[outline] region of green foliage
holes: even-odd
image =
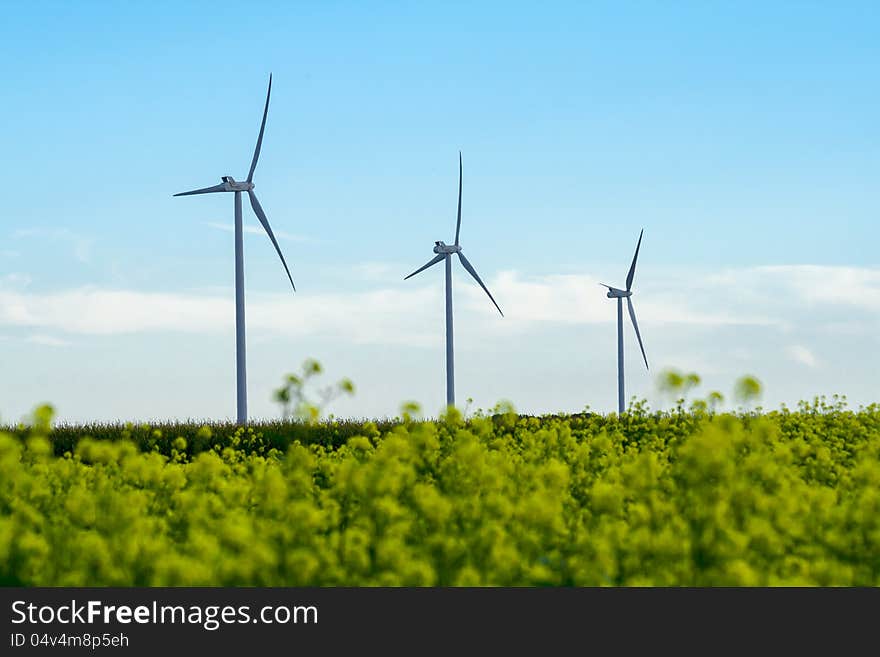
[[[707,398],[707,404],[710,410],[715,410],[721,406],[724,401],[724,397],[722,393],[718,391],[711,391]]]
[[[421,413],[421,407],[416,401],[407,401],[402,404],[400,411],[403,422],[408,424],[412,421],[414,417]]]
[[[734,393],[735,398],[740,402],[745,404],[749,404],[759,399],[762,393],[762,386],[759,380],[753,376],[745,376],[736,381]]]
[[[438,422],[416,422],[417,407],[405,406],[402,421],[391,423],[282,423],[247,428],[224,425],[127,426],[71,441],[51,427],[51,409],[40,411],[30,427],[0,433],[0,584],[59,586],[236,585],[240,586],[381,585],[880,585],[880,405],[850,411],[842,398],[818,399],[769,413],[652,412],[640,401],[622,415],[585,413],[539,417],[518,415],[508,403],[468,419],[452,408]]]
[[[657,384],[660,391],[669,394],[674,394],[679,392],[685,384],[685,378],[683,374],[677,370],[673,369],[667,369],[658,374]]]
[[[289,374],[285,378],[284,385],[274,392],[273,399],[282,405],[282,416],[285,421],[292,417],[298,420],[312,424],[316,423],[320,417],[323,410],[332,400],[343,394],[354,395],[355,387],[352,381],[347,378],[342,379],[333,386],[326,387],[318,391],[318,400],[311,400],[307,395],[307,385],[309,381],[323,372],[321,364],[316,359],[307,359],[302,366],[300,375]]]
[[[685,374],[675,369],[670,368],[662,371],[658,376],[656,382],[657,387],[661,395],[667,397],[676,401],[677,406],[680,411],[683,407],[685,399],[689,392],[700,385],[701,381],[701,377],[697,374],[693,372]],[[698,412],[706,410],[710,406],[710,402],[703,400],[696,400],[693,410]]]

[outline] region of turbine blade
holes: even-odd
[[[175,197],[181,196],[202,194],[219,192],[223,192],[227,191],[224,184],[220,184],[211,187],[203,188],[185,192],[181,193],[174,194]]]
[[[459,189],[458,202],[457,223],[455,239],[455,245],[458,246],[459,244],[459,238],[461,222],[461,212],[462,190],[462,166],[461,151],[460,154],[460,174]]]
[[[446,254],[439,254],[430,261],[415,271],[404,278],[406,280],[412,277],[430,267],[440,262],[446,258]]]
[[[266,122],[272,83],[272,76],[270,72],[269,83],[263,116],[252,162],[247,179],[247,182],[252,182],[254,173],[260,153],[264,132]]]
[[[638,255],[643,233],[643,229],[641,231],[632,263],[626,279],[626,291],[630,291],[632,286],[636,265]]]
[[[466,258],[459,250],[458,255],[462,264],[465,268],[482,288],[486,293],[501,315],[504,316],[502,311],[481,279],[473,267]]]
[[[266,231],[282,263],[287,274],[293,289],[295,292],[295,287],[287,264],[265,214],[256,196],[252,190],[248,190],[248,195],[252,208],[263,227]]]
[[[630,297],[626,297],[629,313],[631,319],[636,333],[643,358],[647,369],[649,369],[648,363],[639,330],[632,302]]]

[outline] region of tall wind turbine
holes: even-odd
[[[636,334],[646,367],[649,368],[631,299],[632,293],[632,285],[635,272],[637,259],[644,229],[641,230],[639,238],[632,263],[626,279],[626,289],[622,290],[603,283],[599,284],[608,289],[607,298],[617,298],[617,324],[618,346],[618,410],[621,415],[625,409],[624,374],[624,350],[622,301],[625,297],[632,323]]]
[[[460,151],[460,170],[457,221],[454,245],[448,245],[441,241],[436,241],[433,250],[436,255],[433,259],[403,279],[408,279],[440,262],[445,260],[445,297],[446,319],[446,357],[447,391],[447,406],[455,406],[454,387],[453,319],[452,296],[452,255],[457,254],[464,268],[476,281],[486,293],[503,317],[503,313],[474,268],[464,255],[459,240],[461,223],[462,164]]]
[[[253,157],[246,181],[238,182],[231,176],[221,176],[222,183],[214,186],[176,194],[173,196],[182,196],[223,192],[234,193],[235,275],[236,333],[237,420],[240,425],[247,422],[246,359],[245,332],[244,282],[243,243],[242,207],[241,192],[246,192],[253,210],[266,232],[280,258],[294,291],[295,287],[289,269],[263,209],[253,190],[255,186],[253,182],[254,174],[260,153],[265,128],[271,90],[272,78],[270,73],[269,83],[261,125]]]

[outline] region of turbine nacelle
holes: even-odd
[[[632,296],[632,291],[623,290],[609,286],[604,286],[608,288],[608,291],[606,295],[609,298],[626,298]]]
[[[222,176],[221,178],[227,191],[234,192],[248,192],[254,188],[254,183],[246,181],[242,182],[238,182],[231,176]]]
[[[457,244],[453,245],[448,245],[441,241],[436,241],[433,250],[434,253],[441,254],[447,254],[460,253],[462,249],[460,245]]]

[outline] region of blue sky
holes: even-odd
[[[875,2],[599,3],[248,3],[46,3],[6,6],[0,32],[2,177],[8,188],[0,228],[0,368],[0,419],[17,420],[39,401],[53,400],[64,418],[225,417],[233,413],[232,272],[231,200],[226,196],[171,198],[178,191],[215,184],[221,175],[247,176],[269,71],[275,82],[256,189],[278,235],[300,293],[291,295],[268,238],[248,233],[246,241],[251,406],[259,416],[277,413],[268,396],[283,374],[311,355],[324,361],[331,376],[352,376],[360,393],[335,409],[342,414],[393,415],[403,399],[415,398],[433,413],[443,400],[442,273],[434,270],[405,283],[400,279],[429,258],[434,239],[453,239],[458,150],[465,156],[462,245],[508,316],[500,320],[459,268],[456,272],[458,391],[485,407],[504,397],[526,411],[614,407],[614,308],[594,282],[622,283],[640,227],[646,229],[636,286],[636,307],[653,372],[639,370],[632,331],[626,327],[629,391],[654,399],[653,374],[666,365],[696,370],[724,392],[746,371],[765,379],[768,404],[839,391],[860,404],[878,399],[880,300],[878,227],[880,10]]]

